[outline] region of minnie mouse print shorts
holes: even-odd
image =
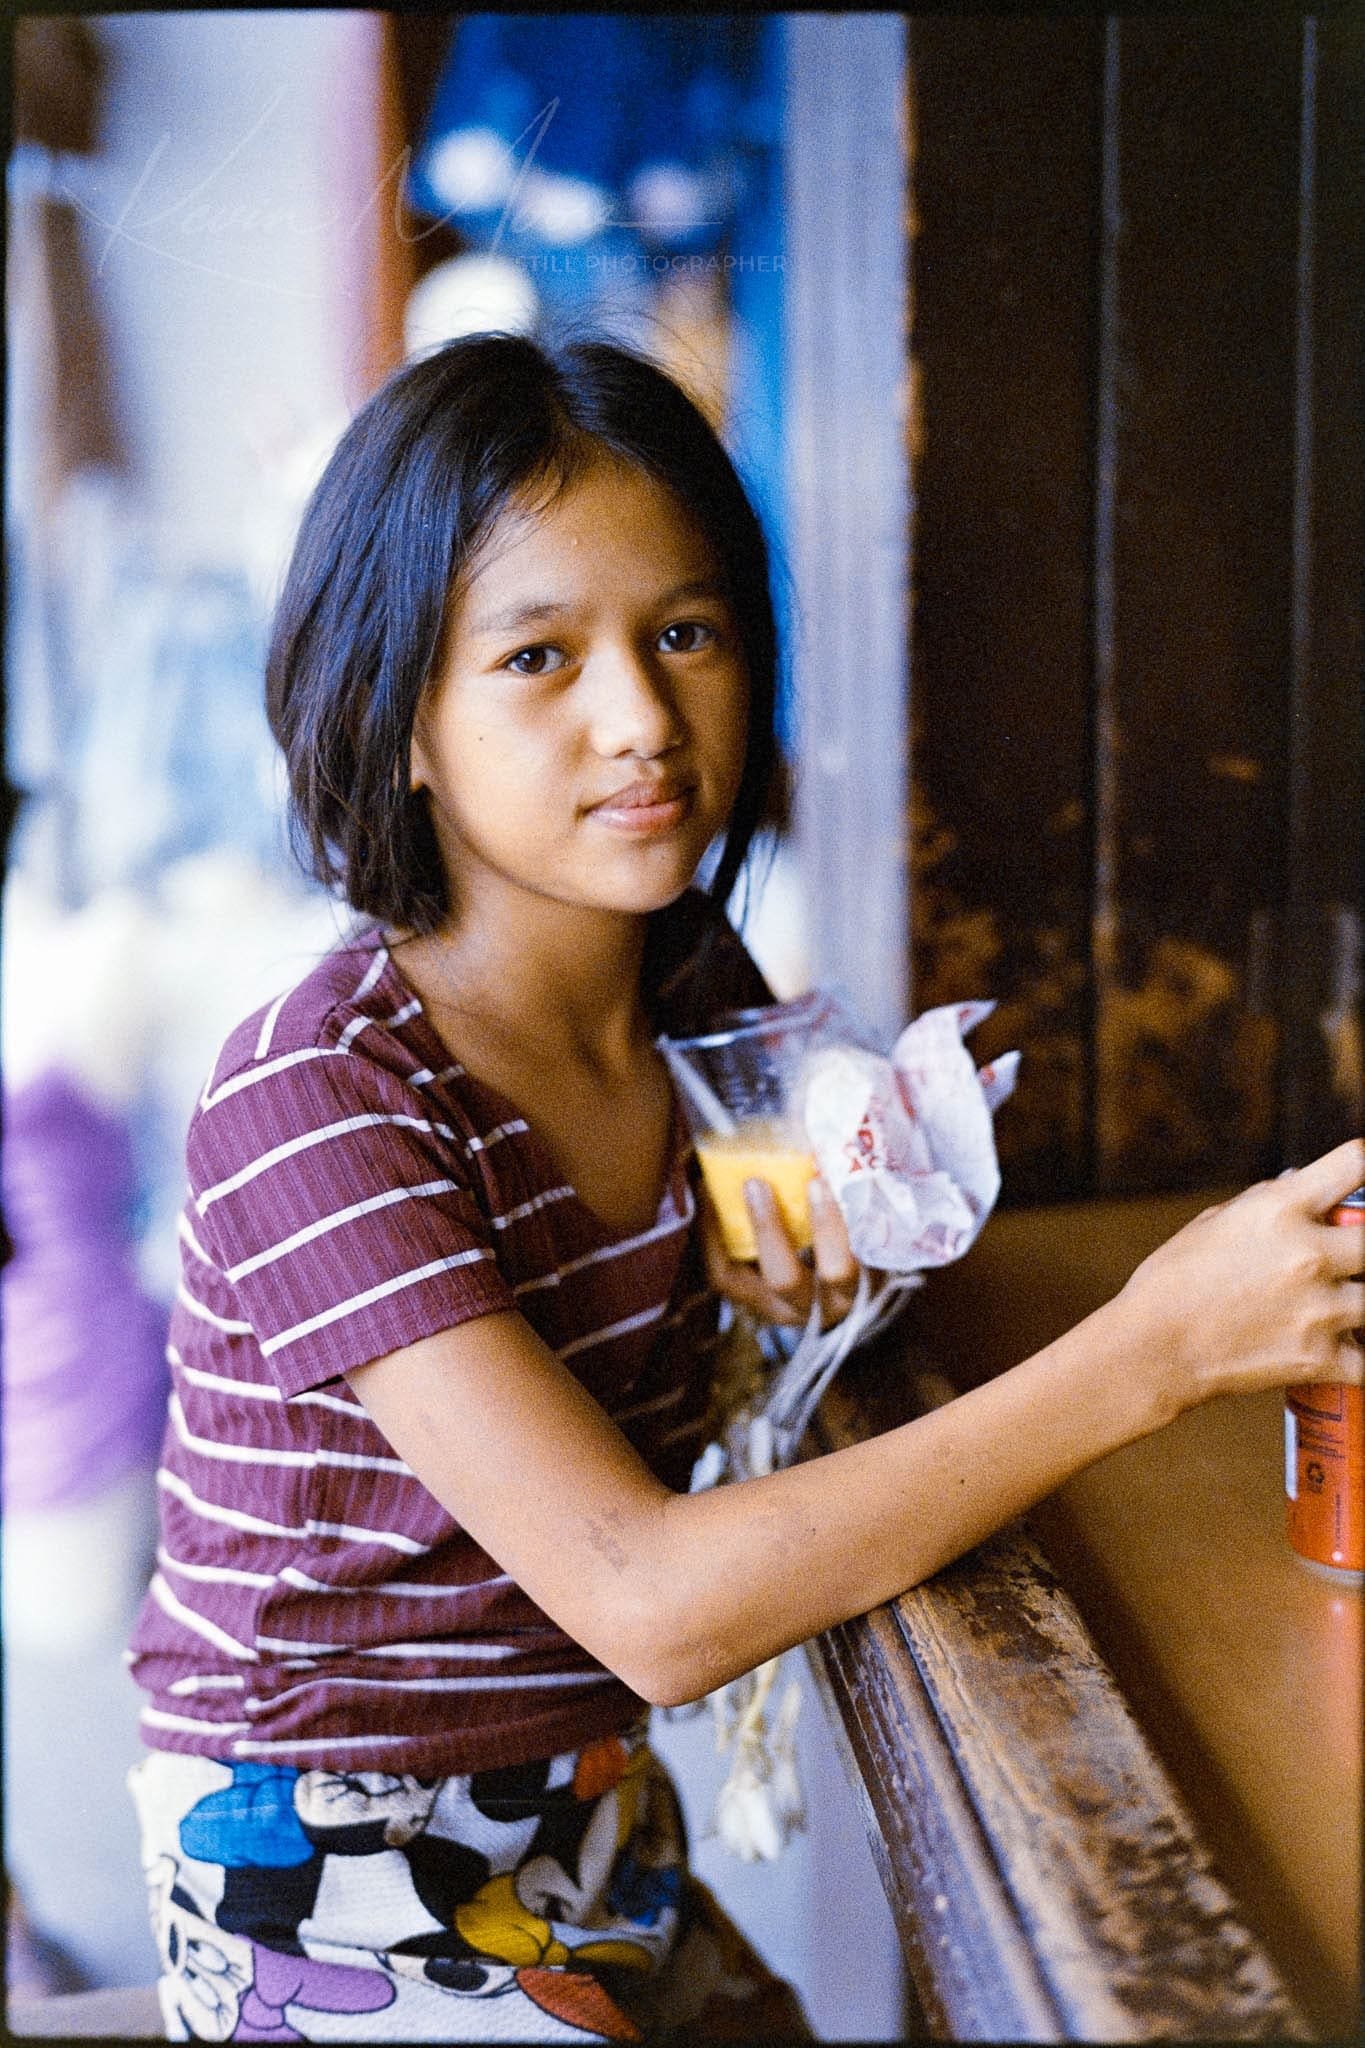
[[[550,1760],[441,1779],[221,1761],[151,1750],[128,1778],[139,1816],[152,1925],[162,1964],[158,1992],[168,2039],[269,2041],[622,2042],[669,2038],[811,2038],[794,1993],[767,1969],[687,1867],[686,1835],[676,1791],[641,1724]]]

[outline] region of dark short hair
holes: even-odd
[[[288,767],[293,845],[305,867],[363,914],[421,933],[433,929],[451,906],[425,794],[410,792],[408,765],[414,717],[437,658],[450,592],[495,519],[529,488],[563,488],[603,453],[639,468],[670,490],[704,533],[725,579],[750,679],[748,735],[741,785],[707,895],[723,906],[737,880],[778,777],[775,707],[778,643],[764,532],[733,464],[707,419],[678,385],[645,357],[614,342],[579,338],[552,345],[515,335],[490,333],[460,338],[404,366],[360,409],[336,448],[304,514],[275,618],[267,664],[267,713]]]

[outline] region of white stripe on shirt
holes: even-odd
[[[557,1356],[562,1360],[618,1337],[660,1321],[663,1317],[665,1304],[658,1304],[648,1309],[597,1330],[557,1348]]]
[[[242,1720],[226,1721],[206,1720],[168,1713],[149,1705],[141,1710],[140,1721],[147,1726],[194,1733],[205,1731],[215,1735],[219,1735],[250,1727],[250,1723]]]
[[[177,1235],[201,1262],[216,1271],[215,1262],[198,1241],[191,1228],[187,1214],[183,1210],[177,1220]]]
[[[280,1579],[302,1590],[331,1594],[377,1595],[417,1598],[453,1598],[481,1592],[493,1586],[509,1585],[513,1582],[509,1574],[496,1574],[484,1580],[462,1585],[420,1584],[403,1581],[358,1585],[320,1581],[308,1575],[295,1565],[285,1565],[279,1575]]]
[[[401,1458],[367,1454],[343,1452],[320,1448],[315,1455],[319,1464],[341,1469],[392,1471],[404,1477],[417,1478],[411,1467]]]
[[[711,1299],[714,1291],[708,1287],[700,1290],[687,1297],[669,1312],[665,1319],[665,1327],[673,1327],[682,1322],[688,1314]]]
[[[262,1342],[260,1348],[263,1356],[270,1356],[308,1335],[399,1291],[440,1273],[482,1260],[492,1260],[493,1254],[489,1248],[477,1247],[426,1264],[380,1283],[293,1326]]]
[[[350,999],[350,1004],[354,1005],[362,1001],[378,981],[389,958],[387,947],[380,946],[375,952],[367,966],[366,970]]]
[[[598,1248],[569,1260],[548,1273],[517,1284],[513,1293],[520,1295],[558,1284],[563,1278],[595,1264],[622,1257],[652,1242],[685,1230],[691,1222],[694,1208],[690,1205],[687,1211],[655,1224],[639,1235]]]
[[[528,1132],[529,1127],[525,1120],[519,1116],[498,1125],[482,1135],[475,1135],[467,1140],[464,1148],[467,1154],[471,1154],[488,1149],[508,1136]]]
[[[255,1650],[239,1642],[216,1624],[178,1600],[160,1573],[152,1574],[149,1591],[156,1602],[168,1616],[234,1658],[255,1663],[259,1662],[259,1655]]]
[[[227,1393],[247,1398],[282,1403],[284,1398],[280,1389],[272,1384],[264,1384],[210,1372],[202,1368],[185,1366],[177,1354],[171,1362],[180,1368],[183,1377],[188,1383],[211,1391]]]
[[[505,1229],[512,1223],[531,1215],[552,1202],[573,1196],[575,1191],[568,1184],[562,1184],[554,1188],[545,1191],[501,1214],[491,1216],[489,1220],[494,1229]]]
[[[387,1028],[396,1028],[421,1012],[421,1002],[414,998],[389,1016],[382,1019],[364,1015],[354,1018],[341,1034],[338,1040],[338,1050],[349,1051],[356,1038],[372,1024],[380,1023]]]
[[[312,1390],[288,1397],[292,1406],[310,1405],[323,1407],[350,1415],[354,1418],[369,1420],[368,1412],[357,1399],[347,1399],[318,1390]]]
[[[459,1184],[448,1178],[441,1178],[419,1184],[388,1189],[310,1223],[286,1238],[226,1270],[225,1278],[234,1283],[246,1275],[284,1256],[303,1245],[362,1216],[395,1204],[447,1192],[462,1192]]]
[[[308,1525],[294,1527],[273,1523],[239,1510],[209,1502],[197,1495],[180,1475],[163,1466],[156,1472],[157,1484],[163,1490],[171,1493],[188,1511],[202,1519],[216,1522],[244,1533],[298,1540],[306,1538],[309,1533]]]
[[[340,1523],[309,1520],[307,1534],[329,1536],[360,1543],[375,1543],[398,1550],[407,1555],[419,1556],[428,1554],[432,1547],[393,1531],[383,1531]]]
[[[234,1583],[267,1590],[277,1584],[277,1575],[270,1573],[258,1573],[235,1567],[194,1564],[174,1558],[163,1546],[157,1546],[156,1561],[164,1569],[193,1580],[214,1583]]]
[[[656,1440],[655,1449],[660,1451],[689,1436],[694,1435],[704,1427],[705,1417],[700,1415],[691,1420],[665,1433]]]
[[[251,1334],[252,1325],[248,1322],[220,1317],[191,1295],[183,1283],[176,1290],[176,1300],[190,1313],[200,1320],[228,1334],[239,1335]]]
[[[196,1198],[195,1207],[201,1217],[212,1204],[288,1158],[335,1138],[365,1128],[388,1125],[431,1133],[453,1141],[456,1135],[448,1126],[425,1119],[394,1113],[368,1112],[303,1133],[272,1148],[223,1181],[210,1187]]]
[[[266,1713],[301,1694],[326,1686],[338,1685],[390,1692],[446,1692],[515,1690],[586,1684],[599,1685],[615,1682],[610,1672],[590,1672],[466,1675],[454,1677],[398,1678],[372,1678],[343,1673],[326,1674],[286,1688],[265,1700],[248,1695],[243,1704],[248,1714]]]
[[[241,1511],[205,1501],[177,1474],[162,1466],[157,1475],[157,1485],[175,1496],[188,1511],[202,1519],[217,1522],[245,1533],[300,1540],[317,1535],[331,1536],[347,1541],[376,1544],[412,1556],[426,1555],[430,1547],[397,1532],[310,1520],[301,1527],[290,1527],[271,1523]]]
[[[272,1004],[265,1015],[255,1049],[254,1058],[259,1061],[264,1059],[268,1052],[277,1020],[291,990],[285,990]]]
[[[257,1466],[288,1467],[311,1470],[320,1465],[338,1468],[394,1472],[403,1477],[416,1477],[409,1466],[397,1457],[326,1450],[298,1451],[243,1445],[199,1437],[189,1430],[178,1395],[171,1393],[168,1402],[168,1409],[178,1440],[188,1449],[210,1459]]]
[[[439,1084],[465,1074],[465,1070],[460,1063],[455,1062],[436,1072],[428,1068],[420,1069],[407,1077],[408,1085],[415,1088],[424,1086],[434,1083]]]
[[[277,1386],[210,1372],[202,1368],[185,1366],[173,1347],[167,1347],[167,1356],[170,1363],[179,1368],[186,1382],[207,1390],[280,1404],[287,1398]],[[361,1402],[317,1390],[288,1397],[290,1407],[317,1406],[344,1414],[359,1422],[370,1422],[369,1414]]]
[[[232,1745],[233,1755],[239,1757],[272,1754],[281,1750],[306,1751],[354,1746],[385,1747],[411,1743],[413,1738],[406,1734],[374,1734],[365,1736],[264,1740],[237,1739]],[[228,1724],[192,1724],[219,1727],[226,1725],[233,1728],[248,1727],[247,1721]],[[175,1717],[165,1717],[172,1722]]]
[[[684,1382],[663,1393],[641,1403],[613,1410],[612,1418],[617,1424],[629,1420],[635,1420],[648,1415],[665,1411],[685,1398],[689,1388]]]
[[[304,1062],[345,1056],[338,1047],[308,1047],[280,1055],[257,1066],[249,1067],[231,1076],[215,1089],[205,1091],[199,1107],[205,1111],[243,1090]]]
[[[315,1452],[254,1447],[198,1437],[189,1430],[178,1395],[172,1392],[168,1402],[168,1410],[177,1438],[184,1447],[202,1456],[223,1462],[314,1470],[318,1461]]]
[[[271,1638],[258,1634],[255,1640],[258,1649],[292,1657],[356,1656],[374,1658],[424,1657],[475,1661],[499,1661],[519,1654],[522,1646],[479,1643],[455,1644],[436,1642],[403,1643],[361,1648],[353,1644],[301,1642]]]

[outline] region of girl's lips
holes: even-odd
[[[614,794],[591,808],[590,814],[615,830],[642,836],[670,831],[682,823],[690,812],[693,796],[692,789],[658,785],[636,784]]]

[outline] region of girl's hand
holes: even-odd
[[[758,1254],[757,1264],[733,1260],[727,1252],[716,1211],[703,1189],[703,1245],[708,1278],[719,1293],[763,1322],[803,1326],[818,1295],[823,1329],[844,1318],[853,1302],[860,1272],[837,1201],[819,1174],[808,1183],[813,1235],[811,1254],[804,1258],[793,1243],[771,1184],[759,1178],[746,1183],[745,1194]]]
[[[1144,1320],[1164,1382],[1170,1417],[1214,1396],[1310,1382],[1362,1383],[1361,1327],[1365,1324],[1365,1226],[1329,1224],[1325,1219],[1346,1194],[1365,1183],[1365,1141],[1355,1138],[1300,1170],[1254,1185],[1233,1199],[1205,1210],[1139,1266],[1116,1300]]]

